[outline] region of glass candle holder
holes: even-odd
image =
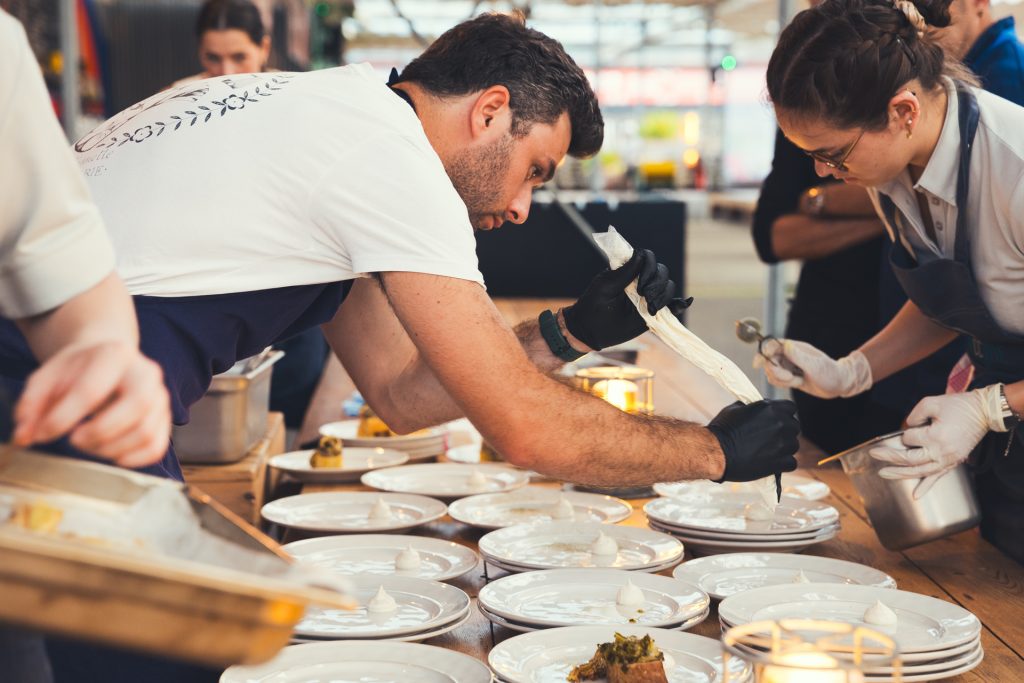
[[[864,627],[845,623],[799,619],[784,619],[779,621],[763,621],[730,628],[723,635],[723,683],[738,683],[741,679],[730,675],[729,661],[738,659],[746,663],[745,676],[752,670],[754,683],[865,683],[864,672],[883,668],[895,683],[901,682],[901,663],[897,645],[890,636]]]
[[[600,366],[581,369],[576,373],[575,378],[581,389],[603,399],[627,413],[648,415],[653,414],[653,385],[654,375],[652,371],[637,367]]]

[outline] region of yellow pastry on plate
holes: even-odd
[[[322,436],[319,441],[318,445],[310,457],[310,464],[312,468],[341,468],[343,465],[343,447],[341,438],[327,436]]]

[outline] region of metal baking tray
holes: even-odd
[[[217,667],[264,662],[285,646],[308,604],[351,609],[351,599],[331,590],[299,584],[290,573],[291,565],[275,543],[208,498],[189,491],[185,485],[119,468],[0,446],[0,494],[7,501],[25,499],[61,507],[71,500],[103,510],[126,509],[156,487],[168,487],[185,496],[199,521],[202,536],[220,550],[228,549],[224,557],[246,556],[248,561],[203,562],[193,557],[154,553],[133,548],[113,548],[66,535],[27,531],[0,517],[0,622],[30,630],[53,633]]]

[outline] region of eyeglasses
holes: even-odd
[[[865,132],[863,129],[853,142],[838,159],[834,156],[830,156],[817,152],[803,150],[803,152],[816,161],[828,167],[845,173],[849,170],[845,164],[846,161],[863,136]]]

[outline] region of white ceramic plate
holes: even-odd
[[[413,633],[383,638],[349,639],[364,642],[384,641],[417,643],[431,639],[457,629],[467,623],[473,616],[471,608],[461,617],[449,623],[423,631],[418,631]],[[330,642],[334,640],[326,638],[293,637],[290,642],[297,643]]]
[[[650,635],[665,655],[665,671],[670,683],[714,682],[723,680],[721,642],[701,636],[677,631],[636,627],[606,626],[577,626],[551,629],[520,635],[501,642],[492,649],[488,657],[488,662],[495,673],[509,683],[564,683],[572,668],[591,659],[599,643],[612,641],[616,632],[629,636]],[[750,671],[743,662],[735,658],[730,661],[730,680],[741,681],[749,677]]]
[[[457,543],[438,539],[407,535],[368,534],[364,535],[330,536],[297,541],[281,547],[301,564],[324,568],[343,575],[398,575],[438,581],[450,580],[466,573],[477,566],[479,558],[473,550]],[[420,555],[420,565],[418,569],[398,570],[395,565],[397,554],[410,547]]]
[[[684,537],[712,541],[739,542],[743,543],[754,542],[764,542],[777,543],[813,539],[840,527],[838,523],[804,532],[789,534],[743,534],[721,533],[673,526],[649,519],[649,525],[663,531]]]
[[[525,486],[529,481],[528,473],[499,464],[470,465],[454,463],[430,463],[403,466],[378,470],[363,475],[361,479],[363,484],[380,490],[423,495],[444,499],[453,499],[481,493],[492,493],[509,491]]]
[[[232,666],[221,675],[220,683],[308,683],[312,681],[414,681],[418,683],[489,683],[492,679],[491,670],[476,658],[439,647],[391,642],[323,642],[290,646],[284,649],[272,660],[257,666]]]
[[[534,624],[527,624],[513,621],[490,612],[478,603],[477,606],[482,615],[494,624],[515,631],[522,633],[526,633],[551,628]],[[662,627],[668,630],[678,630],[683,631],[688,630],[701,623],[708,617],[710,610],[699,614],[680,624],[669,625]]]
[[[409,460],[409,456],[398,451],[379,448],[345,447],[343,451],[343,466],[338,468],[313,468],[310,464],[310,457],[314,450],[295,451],[275,456],[269,460],[270,466],[287,473],[299,481],[309,483],[343,483],[357,481],[361,475],[374,469],[401,465]]]
[[[513,492],[507,493],[475,495],[456,501],[449,506],[449,514],[453,519],[472,526],[492,530],[522,523],[561,521],[555,517],[557,505],[563,496],[573,508],[573,521],[613,523],[626,519],[632,512],[632,507],[625,501],[610,496],[586,493],[557,491],[552,489],[529,486]]]
[[[412,459],[431,457],[444,453],[447,447],[448,428],[444,426],[429,427],[421,433],[383,437],[357,437],[359,421],[357,418],[324,424],[319,430],[320,435],[334,436],[342,439],[344,445],[358,447],[378,447],[397,450],[408,453]]]
[[[667,577],[619,570],[585,569],[563,569],[532,572],[505,577],[491,582],[482,588],[478,595],[479,606],[509,620],[529,625],[556,626],[611,624],[631,624],[669,628],[708,610],[710,601],[706,593],[692,584]],[[617,596],[628,581],[643,592],[643,601],[627,606],[617,605]]]
[[[974,669],[983,661],[984,655],[983,650],[979,650],[977,654],[970,660],[954,668],[928,673],[913,674],[913,673],[901,675],[898,683],[920,683],[945,679],[965,673]],[[895,679],[890,675],[880,674],[876,675],[866,674],[864,683],[894,683]]]
[[[469,610],[470,598],[464,591],[444,583],[413,578],[392,576],[355,576],[350,578],[354,585],[353,592],[360,606],[352,610],[308,608],[304,617],[294,629],[295,634],[300,637],[347,639],[352,638],[381,638],[425,631],[459,619]],[[371,613],[366,606],[381,587],[396,601],[397,609],[386,613]]]
[[[980,646],[980,635],[978,638],[948,649],[915,653],[900,653],[900,658],[905,670],[908,665],[916,666],[920,664],[929,664],[941,660],[954,658],[958,659],[964,655],[971,654]],[[852,656],[838,653],[836,657],[848,659]],[[738,646],[742,649],[755,651],[759,648]],[[722,625],[722,634],[727,631],[728,627]]]
[[[444,504],[432,498],[414,495],[366,492],[321,492],[286,497],[267,503],[260,511],[264,519],[277,524],[306,531],[329,533],[352,533],[382,531],[395,531],[412,528],[440,518],[445,514],[447,508]],[[391,508],[391,518],[381,520],[370,519],[369,515],[379,497]]]
[[[505,563],[536,569],[603,567],[634,570],[669,564],[682,558],[684,545],[670,535],[645,529],[596,523],[554,522],[550,523],[516,525],[493,531],[480,538],[478,545],[481,553]],[[616,541],[618,552],[613,555],[594,555],[589,549],[601,533]]]
[[[707,499],[722,492],[752,492],[754,484],[747,482],[732,482],[718,483],[707,480],[656,483],[653,488],[659,496],[688,498],[697,497]],[[795,473],[782,473],[783,495],[810,500],[820,500],[825,498],[831,493],[828,485],[811,477]]]
[[[481,555],[487,565],[503,570],[509,573],[518,573],[538,571],[536,567],[523,566],[505,562],[496,559],[485,554],[481,553]],[[667,563],[649,567],[637,568],[631,568],[627,571],[649,574],[656,574],[671,569],[679,563],[682,557],[673,560]]]
[[[746,506],[762,501],[759,494],[724,492],[708,501],[674,498],[657,498],[646,504],[643,509],[649,518],[665,525],[741,535],[746,534],[791,534],[825,527],[836,523],[839,518],[838,510],[831,505],[784,496],[771,520],[751,520],[746,517]]]
[[[982,625],[974,614],[955,604],[920,594],[878,587],[835,584],[795,584],[788,586],[771,586],[752,590],[724,599],[719,606],[719,615],[724,624],[741,625],[756,621],[795,618],[844,622],[873,628],[893,637],[900,645],[901,651],[909,653],[947,649],[970,641],[978,637]],[[879,599],[897,613],[898,621],[895,629],[885,630],[863,622],[863,613]]]
[[[874,586],[881,588],[896,588],[896,582],[892,577],[871,567],[847,561],[821,557],[802,555],[766,553],[729,553],[692,560],[677,566],[673,572],[674,577],[692,583],[708,593],[710,597],[718,600],[745,591],[766,586],[793,584],[801,570],[812,583],[837,583]]]
[[[827,541],[835,537],[838,532],[838,527],[833,527],[823,530],[821,535],[809,538],[792,541],[771,542],[767,541],[740,541],[732,542],[701,538],[685,535],[679,532],[662,528],[652,522],[650,525],[652,529],[667,533],[685,543],[692,553],[699,555],[714,555],[726,553],[745,552],[768,552],[791,553],[799,552],[815,544]]]

